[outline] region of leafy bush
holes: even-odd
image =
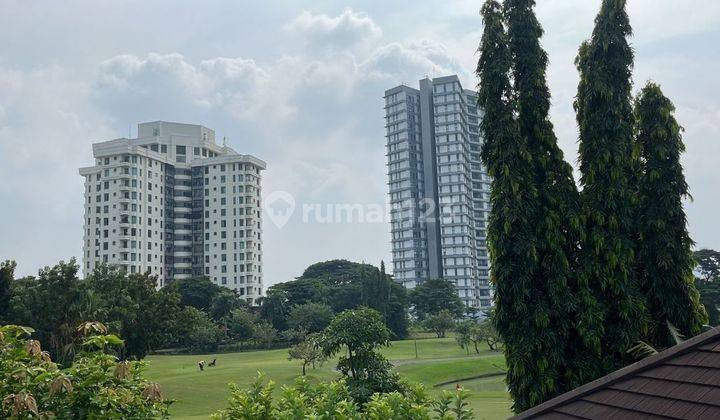
[[[350,390],[346,382],[342,380],[326,383],[312,384],[304,377],[297,378],[294,385],[281,387],[278,399],[273,400],[274,382],[265,380],[260,373],[257,379],[245,390],[231,383],[231,395],[228,402],[228,408],[215,414],[213,418],[217,420],[249,420],[298,419],[303,418],[357,420],[361,419],[380,420],[409,420],[451,419],[464,420],[472,418],[472,410],[467,407],[468,392],[461,389],[454,393],[445,390],[441,397],[431,401],[422,386],[413,386],[402,392],[376,393],[362,407],[352,399]]]
[[[143,363],[137,362],[120,361],[114,356],[105,352],[123,343],[117,336],[107,334],[107,328],[101,323],[85,323],[75,331],[82,338],[79,351],[71,367],[62,369],[52,361],[48,352],[43,351],[39,341],[27,338],[34,332],[31,328],[11,325],[0,326],[0,417],[16,419],[43,418],[83,419],[92,418],[132,418],[137,419],[167,417],[168,402],[164,399],[159,385],[145,380],[142,374]]]

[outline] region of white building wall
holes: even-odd
[[[79,169],[85,180],[83,271],[87,277],[97,265],[103,263],[120,265],[129,273],[149,271],[158,277],[158,286],[167,285],[174,279],[205,275],[217,284],[237,291],[240,295],[252,302],[263,294],[262,270],[261,202],[260,197],[261,171],[265,169],[265,162],[248,155],[241,155],[228,147],[215,144],[215,135],[212,130],[196,125],[161,122],[139,124],[137,139],[119,139],[93,144],[95,166]],[[193,193],[195,174],[200,174],[198,193],[205,195],[194,200]],[[201,229],[195,234],[194,223]]]

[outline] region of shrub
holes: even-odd
[[[24,419],[29,418],[132,418],[137,419],[167,417],[168,402],[164,399],[159,385],[145,380],[142,374],[143,363],[137,362],[119,361],[115,356],[105,353],[112,347],[122,345],[122,340],[113,335],[107,335],[105,325],[98,323],[84,323],[76,332],[81,339],[80,350],[71,367],[62,369],[50,359],[49,353],[42,350],[40,342],[29,338],[33,332],[31,328],[12,325],[0,326],[0,418]]]
[[[245,390],[231,383],[231,395],[228,402],[228,408],[215,414],[213,418],[217,420],[251,420],[292,419],[309,418],[355,420],[363,419],[378,420],[401,420],[458,419],[463,420],[472,418],[472,410],[467,407],[468,392],[462,389],[455,392],[444,391],[441,397],[436,400],[430,400],[423,386],[410,386],[403,392],[376,393],[363,405],[358,405],[351,396],[351,392],[344,379],[327,383],[312,384],[304,377],[298,377],[294,385],[281,387],[277,400],[273,400],[274,382],[265,380],[263,375],[259,374],[256,380]]]

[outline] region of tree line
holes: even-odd
[[[56,361],[68,364],[76,353],[74,328],[83,321],[94,320],[102,321],[111,331],[125,339],[118,355],[124,359],[141,359],[151,351],[163,349],[198,352],[230,351],[257,348],[288,347],[302,342],[307,335],[320,333],[328,326],[335,315],[346,310],[366,307],[378,311],[393,340],[406,338],[411,319],[416,320],[420,327],[437,332],[437,325],[446,330],[437,320],[450,319],[451,324],[468,313],[451,282],[439,279],[430,280],[411,291],[394,282],[381,263],[379,268],[369,264],[338,260],[326,261],[311,265],[296,279],[271,286],[264,297],[253,306],[229,289],[216,285],[206,278],[179,279],[158,291],[156,277],[144,273],[128,274],[113,266],[100,265],[85,279],[80,279],[78,266],[74,259],[39,270],[38,275],[14,279],[15,263],[11,261],[0,262],[0,324],[30,325]]]
[[[550,94],[546,79],[547,55],[539,43],[543,30],[534,13],[535,0],[487,0],[481,10],[484,26],[476,72],[479,79],[479,105],[486,113],[480,125],[485,141],[480,155],[492,178],[491,213],[488,234],[496,308],[495,325],[505,344],[508,369],[507,382],[517,413],[633,362],[629,349],[641,340],[663,349],[673,344],[671,329],[676,327],[686,338],[698,334],[708,319],[694,283],[692,249],[681,201],[689,194],[679,159],[683,150],[682,129],[674,117],[674,106],[656,83],[648,82],[634,98],[632,92],[633,49],[627,41],[632,31],[623,0],[603,0],[590,39],[581,44],[575,63],[581,77],[574,103],[579,131],[580,189],[576,186],[570,165],[565,161],[549,118]]]

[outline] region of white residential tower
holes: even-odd
[[[267,164],[253,156],[239,154],[229,147],[216,144],[214,131],[203,126],[159,121],[138,124],[138,138],[123,138],[93,144],[95,166],[81,168],[80,173],[85,179],[85,203],[83,269],[86,277],[100,263],[115,264],[130,273],[149,272],[158,277],[158,288],[176,279],[206,276],[218,285],[234,290],[251,303],[263,294],[261,207],[261,172]]]

